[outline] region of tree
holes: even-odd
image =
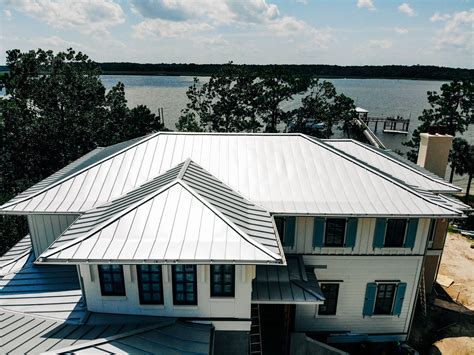
[[[193,83],[189,88],[186,94],[189,100],[176,125],[177,129],[183,131],[203,131],[226,132],[255,131],[261,126],[256,117],[255,106],[255,102],[258,96],[257,92],[258,88],[255,82],[257,77],[254,72],[243,69],[243,67],[234,65],[230,62],[215,74],[211,76],[208,82],[201,84],[199,79],[195,78]]]
[[[413,149],[407,153],[408,158],[415,162],[417,159],[420,140],[419,134],[428,131],[429,127],[434,125],[446,127],[447,133],[454,136],[458,133],[462,133],[467,130],[470,124],[474,123],[474,83],[472,80],[454,81],[448,84],[441,85],[441,94],[434,92],[427,92],[428,100],[431,108],[423,110],[422,115],[418,118],[421,124],[413,133],[412,138],[409,142],[403,144]]]
[[[467,141],[462,138],[457,137],[453,139],[453,140],[451,149],[449,153],[449,158],[451,170],[450,175],[449,182],[452,183],[454,174],[458,168],[455,167],[460,166],[462,171],[465,168],[463,167],[466,154],[468,154],[469,149],[469,145]]]
[[[292,75],[281,69],[275,66],[259,75],[258,86],[258,92],[257,111],[259,116],[266,125],[265,132],[277,132],[277,126],[282,122],[287,124],[293,116],[294,111],[285,111],[281,106],[283,102],[293,99],[295,95],[303,93],[307,91],[312,81],[311,77]]]
[[[5,88],[7,96],[0,100],[0,132],[1,136],[0,159],[0,204],[42,179],[48,176],[99,145],[107,145],[146,134],[163,128],[158,118],[145,107],[128,108],[123,84],[119,83],[107,93],[100,79],[100,68],[83,53],[69,49],[65,52],[54,53],[40,49],[36,51],[23,52],[16,50],[7,51],[7,64],[9,68],[9,74],[1,78],[0,87]],[[0,244],[0,252],[24,235],[25,226],[21,219],[3,216],[0,219],[0,231],[3,237]]]

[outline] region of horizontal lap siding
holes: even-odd
[[[36,258],[53,243],[55,239],[77,219],[78,215],[67,214],[65,215],[57,214],[53,215],[49,214],[37,214],[28,216],[28,223],[34,251]]]
[[[327,268],[316,268],[315,272],[320,283],[331,280],[341,280],[337,308],[337,314],[333,316],[317,316],[317,306],[296,306],[296,331],[323,331],[327,332],[348,331],[359,333],[406,333],[408,330],[412,308],[416,294],[416,287],[422,261],[422,256],[386,257],[356,256],[352,257],[346,256],[305,256],[304,260],[307,267],[318,265]],[[362,313],[367,283],[378,280],[399,280],[408,284],[400,317],[394,316],[379,316],[363,317]]]
[[[413,249],[407,248],[383,248],[374,250],[373,245],[373,241],[376,218],[359,218],[357,226],[357,234],[354,248],[343,248],[325,247],[321,248],[317,247],[313,248],[313,235],[314,217],[296,217],[295,240],[293,247],[284,247],[285,253],[333,255],[333,254],[340,255],[401,255],[424,254],[430,219],[419,219],[416,237],[415,244]]]

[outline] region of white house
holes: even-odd
[[[315,333],[329,342],[405,340],[409,333],[421,277],[430,240],[436,232],[436,221],[445,228],[448,219],[461,217],[463,205],[442,194],[456,193],[459,189],[428,172],[390,154],[351,140],[319,140],[300,134],[221,134],[161,132],[110,147],[98,148],[1,206],[0,214],[27,215],[36,268],[54,268],[69,264],[77,267],[83,302],[88,312],[183,319],[190,323],[212,324],[216,347],[223,342],[248,346],[262,333],[264,350],[269,332],[275,335],[269,345],[279,350],[288,348],[290,332]]]

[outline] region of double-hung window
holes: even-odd
[[[234,265],[211,265],[211,297],[235,297],[235,269]]]
[[[103,296],[125,296],[125,286],[124,281],[123,270],[122,265],[99,265],[98,267],[100,283],[101,288],[101,292]]]
[[[162,269],[161,265],[137,265],[137,274],[139,294],[140,304],[163,304],[163,292],[162,273]]]
[[[384,247],[403,247],[404,243],[407,226],[407,219],[388,219],[387,224],[385,238]]]
[[[344,243],[346,227],[346,219],[336,218],[328,218],[326,221],[325,234],[325,238],[324,247],[343,247]]]
[[[318,312],[319,315],[336,315],[338,297],[339,291],[339,283],[321,283],[321,289],[326,299],[323,304],[319,305]]]
[[[197,288],[196,265],[174,265],[172,269],[173,279],[173,296],[175,305],[197,305]]]
[[[377,286],[377,294],[373,314],[380,315],[388,315],[392,314],[393,303],[394,301],[394,297],[396,290],[397,284],[393,283],[379,283]]]

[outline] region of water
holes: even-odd
[[[417,118],[425,108],[429,107],[426,95],[427,91],[440,91],[440,86],[445,82],[439,81],[368,79],[326,79],[335,85],[338,93],[343,93],[355,100],[356,105],[367,109],[372,116],[400,116],[411,119],[408,135],[383,134],[381,125],[379,125],[377,135],[388,148],[405,152],[407,148],[400,143],[410,139],[411,134],[417,125]],[[108,90],[119,81],[125,83],[126,95],[130,107],[141,104],[147,105],[153,112],[157,112],[159,107],[164,107],[165,125],[169,128],[174,130],[181,111],[187,103],[186,91],[193,82],[193,77],[185,76],[149,76],[123,75],[104,75],[100,77]],[[470,143],[474,143],[474,126],[463,135]],[[205,81],[209,78],[202,77],[200,81]]]

